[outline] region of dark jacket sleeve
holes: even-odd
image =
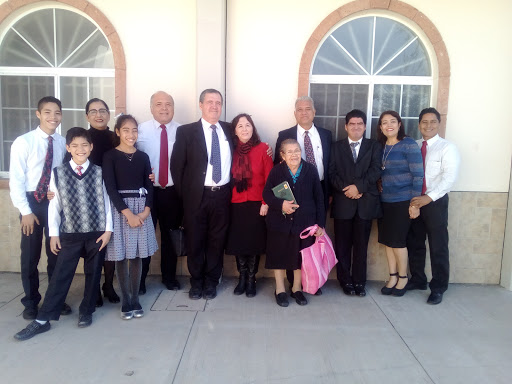
[[[128,208],[124,202],[121,196],[118,192],[115,171],[115,150],[112,150],[105,153],[103,161],[102,171],[106,189],[110,199],[115,208],[120,212],[123,210]]]
[[[320,182],[319,177],[317,172],[310,172],[313,176],[312,185],[313,183],[313,195],[315,200],[316,210],[316,222],[320,227],[325,228],[326,220],[326,212],[324,202],[324,193]],[[313,170],[316,171],[316,169]]]
[[[276,197],[271,189],[280,183],[276,180],[278,180],[279,170],[277,165],[273,167],[269,174],[263,190],[263,199],[270,209],[277,210],[282,210],[283,200]]]
[[[141,154],[143,154],[145,163],[144,170],[144,187],[147,191],[145,206],[149,207],[151,209],[153,205],[154,193],[153,184],[149,178],[149,176],[152,172],[149,156],[145,153],[141,151]]]
[[[182,196],[183,174],[186,165],[187,151],[187,145],[186,141],[185,132],[183,128],[185,126],[181,126],[177,128],[176,136],[176,140],[173,149],[171,157],[170,166],[170,170],[174,184],[179,196]]]
[[[274,154],[274,165],[275,165],[279,164],[282,160],[279,150],[280,147],[283,140],[284,140],[283,137],[282,132],[283,131],[279,132],[278,137],[276,143]]]
[[[341,156],[340,149],[341,143],[340,141],[332,145],[332,150],[331,150],[329,166],[328,173],[330,184],[335,191],[342,193],[343,188],[350,184],[345,180],[341,177],[342,173],[341,170],[338,170],[338,157]]]

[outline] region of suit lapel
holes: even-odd
[[[345,156],[353,162],[353,158],[352,151],[349,144],[348,138],[347,138],[342,141],[342,146],[341,146],[344,156]],[[359,155],[358,158],[359,160]]]
[[[365,153],[369,150],[370,146],[370,143],[368,139],[364,138],[363,139],[361,143],[361,148],[360,148],[357,160],[357,162],[364,157]]]

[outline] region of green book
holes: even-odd
[[[282,183],[271,189],[277,198],[290,201],[293,200],[293,201],[296,205],[297,203],[288,182],[286,181]]]

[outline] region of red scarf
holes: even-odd
[[[250,180],[252,177],[252,173],[249,159],[248,155],[253,146],[251,139],[248,143],[243,143],[237,140],[237,147],[236,145],[234,156],[232,168],[232,172],[235,186],[238,193],[242,192],[248,189],[251,185]]]

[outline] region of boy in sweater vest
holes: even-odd
[[[91,325],[97,297],[97,288],[100,278],[102,260],[99,253],[109,242],[112,231],[112,219],[109,199],[103,182],[101,168],[91,163],[88,159],[93,147],[90,133],[83,128],[75,127],[68,131],[66,137],[66,149],[73,156],[71,160],[55,168],[51,174],[50,189],[56,195],[50,202],[48,210],[48,221],[51,251],[58,254],[56,266],[42,305],[35,320],[13,337],[18,340],[26,340],[50,329],[50,320],[59,320],[61,309],[70,287],[81,255],[85,255],[84,260],[85,285],[84,296],[79,308],[78,327],[86,327]]]

